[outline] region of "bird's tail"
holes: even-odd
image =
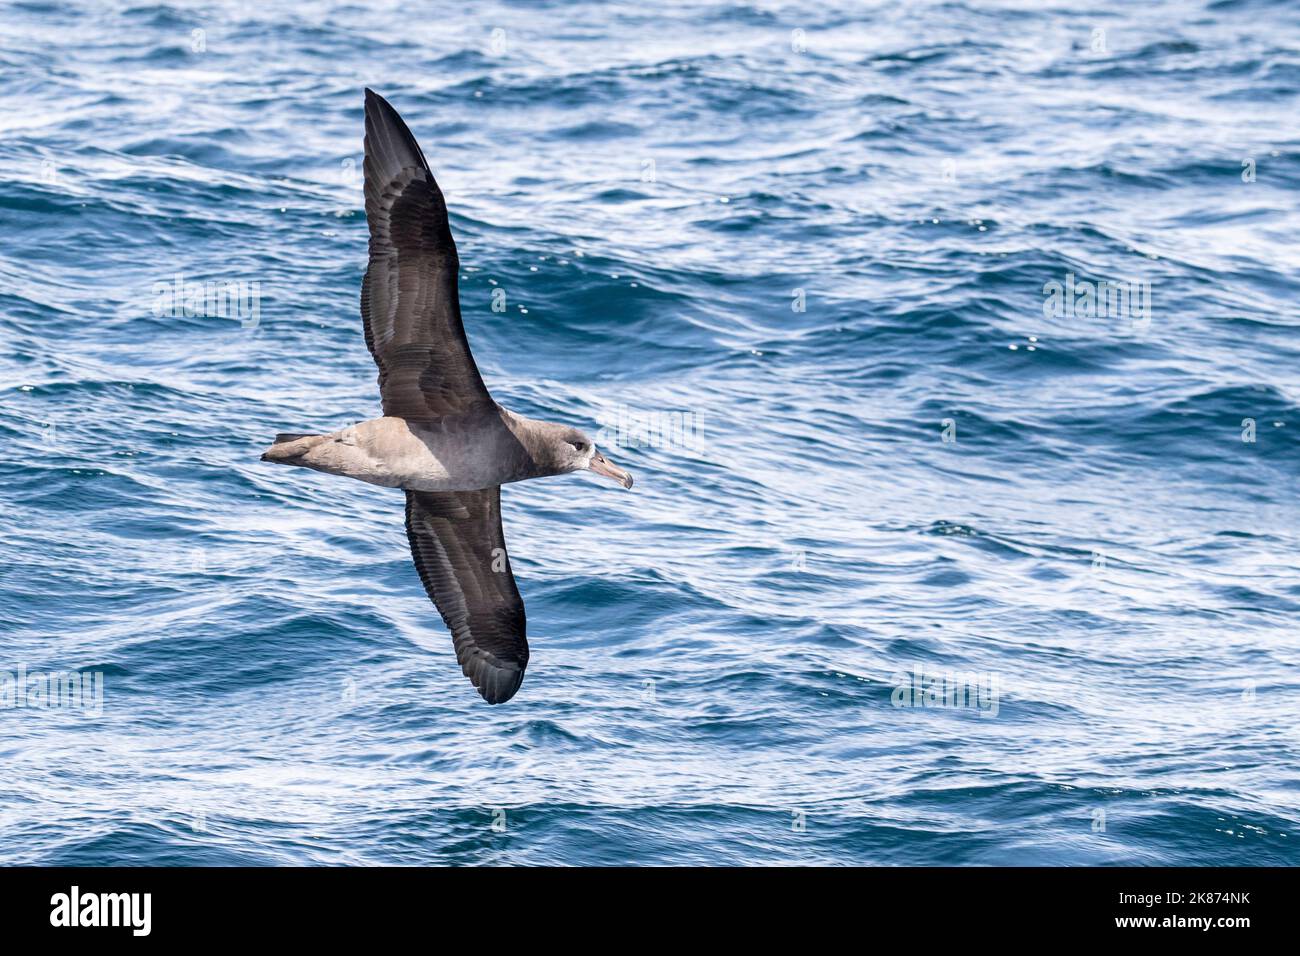
[[[275,438],[273,445],[261,456],[261,460],[287,464],[298,464],[300,458],[312,448],[328,437],[324,435],[303,433],[278,433]]]

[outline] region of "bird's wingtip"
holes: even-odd
[[[524,677],[524,667],[514,664],[504,665],[481,656],[477,656],[468,660],[462,669],[482,698],[489,704],[499,704],[504,703],[514,697],[521,685]]]

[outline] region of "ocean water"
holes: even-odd
[[[34,864],[1286,864],[1300,862],[1300,577],[1300,278],[1300,13],[1272,2],[904,3],[93,3],[5,2],[0,4],[0,862]],[[330,430],[379,413],[356,303],[367,250],[360,181],[363,87],[385,94],[412,126],[447,196],[461,256],[464,322],[489,389],[509,408],[582,427],[638,479],[632,493],[585,474],[506,487],[505,532],[528,612],[532,662],[517,698],[489,708],[465,681],[408,557],[401,493],[257,460],[276,431]],[[79,672],[82,697],[42,699],[40,674]]]

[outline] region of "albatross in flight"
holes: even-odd
[[[529,657],[524,607],[509,565],[500,518],[500,485],[513,481],[590,470],[631,489],[633,478],[602,455],[587,436],[572,427],[529,419],[503,408],[492,399],[474,362],[461,320],[458,292],[458,258],[444,199],[413,135],[389,102],[367,88],[365,106],[364,198],[370,238],[368,267],[362,283],[360,308],[366,342],[376,363],[383,416],[327,434],[279,434],[262,460],[314,469],[406,491],[406,529],[414,562],[425,588],[450,631],[460,667],[488,704],[507,702],[519,689]]]

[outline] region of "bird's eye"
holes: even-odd
[[[580,452],[584,452],[588,447],[585,442],[569,440],[568,443]]]

